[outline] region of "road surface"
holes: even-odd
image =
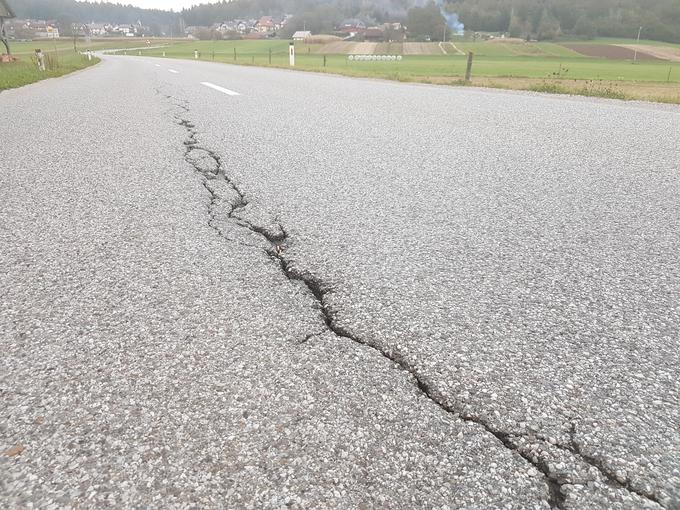
[[[485,90],[405,84],[208,63],[108,56],[94,69],[0,94],[0,162],[0,496],[6,507],[301,508],[679,508],[680,500],[680,109],[673,107]]]

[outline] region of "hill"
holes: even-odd
[[[680,42],[680,0],[537,0],[437,0],[443,14],[456,13],[468,31],[507,32],[514,37],[548,40],[563,37],[635,37],[641,25],[643,38],[671,42]],[[315,32],[326,32],[346,18],[360,18],[369,22],[406,21],[410,10],[427,5],[425,0],[368,0],[361,2],[354,0],[234,0],[196,6],[178,13],[167,11],[145,9],[107,2],[95,3],[72,0],[12,0],[12,5],[19,17],[71,20],[80,22],[105,21],[116,23],[132,23],[139,21],[150,26],[167,26],[177,23],[181,17],[186,25],[205,25],[240,17],[258,17],[263,15],[294,14],[297,24]]]
[[[140,21],[146,25],[167,25],[176,21],[179,15],[169,11],[150,9],[144,9],[128,5],[106,2],[94,3],[72,0],[8,0],[19,18],[45,19],[56,20],[67,19],[77,22],[92,22],[133,23]]]

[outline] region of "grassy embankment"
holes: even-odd
[[[94,50],[141,46],[146,45],[146,40],[137,39],[129,40],[94,40],[86,45],[83,40],[76,41],[77,53],[74,49],[73,39],[64,38],[56,40],[43,40],[28,42],[18,42],[10,43],[13,56],[17,58],[17,62],[0,64],[0,91],[18,87],[44,79],[58,77],[88,67],[97,63],[99,59],[95,57],[90,60],[78,52],[87,49]],[[38,69],[34,56],[34,51],[38,48],[42,49],[45,56],[46,71],[42,71]]]
[[[587,57],[557,43],[518,43],[454,41],[456,48],[462,52],[471,51],[475,53],[471,85],[626,99],[636,99],[680,103],[680,63],[660,60],[641,60],[635,65],[629,60]],[[308,45],[296,43],[296,69],[354,76],[462,86],[467,57],[458,53],[451,46],[445,45],[446,55],[432,42],[431,54],[419,55],[404,55],[402,62],[386,61],[351,61],[346,54],[324,53],[324,45]],[[288,42],[279,40],[265,41],[189,41],[175,42],[163,48],[141,50],[141,55],[161,57],[164,50],[168,58],[193,59],[195,49],[199,51],[201,60],[261,66],[288,67]],[[377,52],[400,54],[402,47],[399,43],[379,45]],[[632,40],[604,40],[588,41],[597,44],[635,44]],[[641,40],[641,44],[663,44]]]

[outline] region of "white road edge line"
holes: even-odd
[[[201,82],[201,84],[205,86],[221,92],[228,95],[232,96],[236,96],[240,95],[240,94],[236,92],[208,82]]]
[[[169,72],[175,74],[179,74],[179,72],[173,69],[168,69]]]

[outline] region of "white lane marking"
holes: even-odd
[[[169,72],[175,74],[179,74],[179,72],[173,69],[168,69]]]
[[[208,82],[201,82],[201,84],[205,86],[221,92],[228,95],[232,96],[236,96],[240,95],[240,94],[236,92]]]
[[[155,64],[156,67],[161,67],[161,65],[159,64]]]

